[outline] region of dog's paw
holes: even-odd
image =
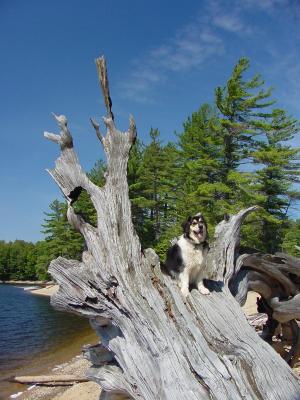
[[[211,294],[210,293],[209,289],[208,289],[204,286],[202,282],[198,284],[198,290],[199,290],[201,294],[207,295]]]
[[[181,287],[180,289],[183,296],[185,299],[187,297],[189,293],[189,289],[184,287],[184,288]]]

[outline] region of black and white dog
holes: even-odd
[[[178,280],[182,294],[186,297],[188,294],[190,285],[196,286],[202,294],[210,294],[209,290],[204,286],[203,281],[205,273],[205,259],[209,249],[209,246],[207,240],[207,225],[202,214],[199,213],[194,216],[190,216],[182,226],[183,228],[183,235],[181,235],[176,243],[170,247],[167,253],[167,258],[164,267],[165,271],[174,278]]]

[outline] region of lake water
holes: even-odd
[[[9,394],[15,392],[16,385],[6,382],[9,377],[19,375],[41,374],[42,370],[46,370],[55,364],[63,361],[79,352],[82,344],[90,340],[95,342],[95,336],[92,331],[87,320],[71,314],[57,311],[52,308],[49,298],[30,294],[21,287],[17,287],[10,285],[0,284],[0,399],[9,398]]]

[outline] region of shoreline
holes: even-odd
[[[33,375],[31,376],[68,374],[83,377],[91,364],[88,360],[84,359],[82,353],[82,348],[87,345],[94,345],[99,342],[99,339],[94,331],[88,325],[86,329],[76,336],[76,332],[58,346],[46,350],[33,356],[25,366],[15,371],[14,376]],[[5,399],[32,400],[71,400],[78,398],[85,400],[98,400],[101,390],[99,385],[93,382],[89,382],[78,383],[71,386],[42,386],[12,382],[6,380],[7,384],[3,386]],[[43,282],[42,286],[37,287],[37,281],[13,281],[8,284],[20,287],[25,286],[25,289],[30,295],[46,297],[50,298],[58,289],[58,285],[53,282]]]
[[[26,290],[32,294],[37,295],[50,297],[54,294],[57,293],[59,286],[56,282],[52,281],[29,281],[31,280],[22,281],[18,280],[14,281],[15,280],[10,280],[8,281],[0,281],[0,284],[6,285],[21,286],[21,287],[25,285],[24,290]]]
[[[84,378],[86,372],[92,364],[82,356],[82,347],[89,345],[94,345],[100,341],[92,330],[88,330],[79,336],[70,340],[70,343],[65,343],[61,346],[45,353],[39,354],[33,358],[31,364],[16,373],[17,376],[31,375],[35,376],[46,375],[62,375],[66,374],[79,376]],[[72,400],[78,398],[85,400],[98,400],[101,388],[97,383],[89,382],[78,383],[71,386],[41,386],[28,384],[11,383],[7,399],[30,400]],[[69,391],[80,394],[69,397]],[[97,395],[93,397],[95,392]]]
[[[55,283],[49,285],[47,285],[41,288],[37,288],[29,290],[30,293],[34,295],[45,296],[50,297],[58,291],[59,287],[60,286]]]
[[[79,383],[68,386],[48,386],[26,385],[22,385],[19,392],[10,396],[10,398],[16,398],[20,400],[70,400],[74,399],[89,400],[98,400],[100,395],[101,389],[97,383],[89,381],[87,382]],[[76,356],[68,360],[61,364],[55,366],[50,370],[53,375],[68,374],[85,377],[85,373],[91,365],[91,364],[88,360],[84,359],[82,355],[76,355]]]
[[[100,395],[101,389],[97,383],[90,381],[86,382],[80,383],[64,387],[62,386],[54,387],[48,387],[36,386],[29,391],[27,387],[27,391],[18,399],[23,400],[31,400],[33,395],[36,400],[42,399],[45,400],[72,400],[76,398],[83,400],[98,400]],[[63,363],[51,369],[56,374],[71,374],[84,377],[86,372],[91,365],[92,364],[81,355],[83,354],[79,354]],[[29,290],[30,293],[34,295],[50,297],[58,291],[59,287],[56,283],[51,283],[41,288]]]
[[[55,282],[51,281],[41,281],[35,280],[37,281],[31,280],[4,280],[6,281],[0,280],[0,284],[7,285],[23,286],[21,285],[30,286],[28,285],[33,286],[46,287],[44,286],[55,284]]]

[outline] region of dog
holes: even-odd
[[[178,241],[169,248],[164,266],[164,270],[175,279],[177,279],[182,293],[185,298],[188,294],[190,285],[194,286],[203,294],[207,295],[211,292],[205,287],[203,283],[205,268],[206,257],[209,247],[207,240],[208,236],[207,225],[203,216],[200,212],[194,216],[190,216],[185,223],[182,224],[183,230],[183,234],[179,237]]]

